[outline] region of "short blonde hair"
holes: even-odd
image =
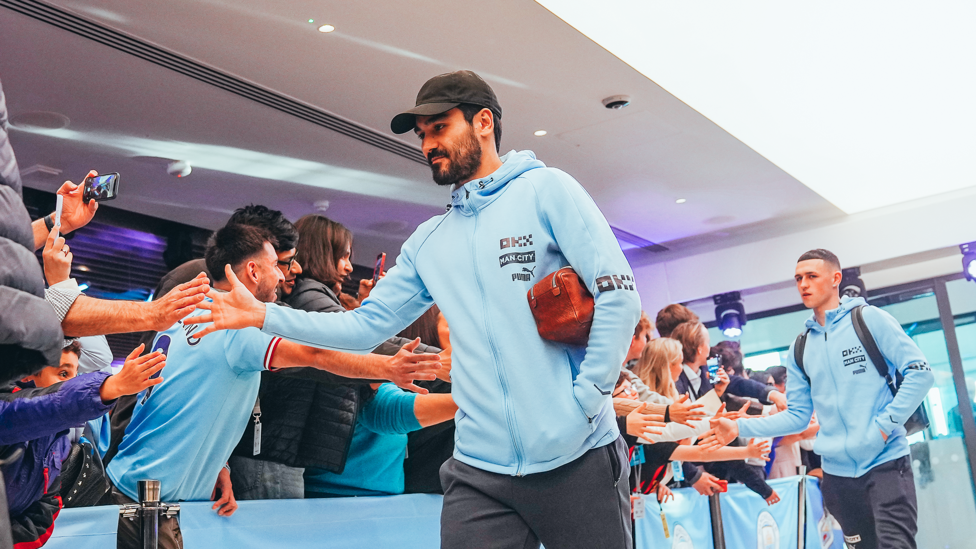
[[[673,339],[667,338],[659,338],[649,342],[643,351],[633,371],[644,383],[652,391],[666,397],[676,400],[678,396],[670,371],[671,364],[682,362],[683,355],[681,343]]]

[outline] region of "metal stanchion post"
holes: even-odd
[[[160,502],[161,485],[159,480],[140,480],[139,485],[139,503],[120,506],[120,517],[132,520],[141,520],[141,530],[143,542],[143,549],[158,549],[159,520],[163,517],[170,518],[176,516],[180,510],[180,504],[169,504]]]
[[[139,483],[139,499],[142,506],[142,529],[143,549],[157,549],[158,545],[158,536],[160,492],[160,482],[157,480],[141,480]]]
[[[805,549],[805,543],[806,537],[805,533],[806,527],[806,466],[798,466],[797,471],[800,476],[798,491],[799,495],[798,508],[798,534],[797,549]]]
[[[720,498],[719,494],[714,494],[709,496],[709,503],[712,528],[714,549],[726,549],[721,509]]]

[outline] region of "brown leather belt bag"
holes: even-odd
[[[560,343],[577,346],[586,346],[594,314],[594,299],[591,293],[587,290],[578,274],[570,267],[564,267],[547,276],[534,285],[526,295],[540,335],[544,339]]]

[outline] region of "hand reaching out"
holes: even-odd
[[[689,422],[695,420],[704,418],[706,414],[703,409],[703,405],[699,403],[689,402],[689,395],[683,395],[676,401],[669,406],[669,417],[671,421],[693,427]]]
[[[769,461],[770,443],[768,440],[762,440],[757,443],[757,439],[754,438],[749,441],[747,448],[748,457],[751,458],[761,459],[768,462]]]
[[[657,490],[657,501],[660,503],[664,503],[669,500],[674,500],[674,494],[666,484],[660,483]]]
[[[52,286],[70,278],[70,272],[73,256],[71,253],[68,245],[66,245],[64,237],[59,235],[60,226],[55,225],[50,232],[46,241],[42,254],[43,260],[44,274],[49,286]]]
[[[229,470],[224,466],[219,474],[210,500],[215,502],[211,509],[216,509],[219,516],[230,516],[239,508],[234,494]],[[220,498],[216,499],[219,492]]]
[[[702,436],[699,446],[707,450],[715,450],[725,446],[737,437],[739,431],[737,422],[726,418],[714,418],[709,421],[711,429]]]
[[[782,412],[788,408],[787,403],[786,396],[778,391],[774,390],[769,393],[767,398],[771,403],[775,405],[777,411]]]
[[[203,272],[192,280],[177,286],[161,298],[150,302],[151,311],[150,315],[154,331],[164,331],[194,311],[205,298],[210,289],[209,280]]]
[[[772,505],[777,503],[781,500],[780,499],[779,495],[774,490],[772,494],[766,499],[767,505]]]
[[[428,394],[427,390],[415,385],[414,381],[421,380],[434,381],[442,367],[440,355],[429,353],[417,354],[413,352],[421,342],[418,338],[403,346],[397,354],[391,357],[386,357],[388,362],[386,379],[403,389],[409,390],[421,394]]]
[[[451,358],[451,353],[450,348],[439,353],[441,365],[436,378],[451,384],[451,378],[450,376],[452,363]]]
[[[107,403],[115,400],[124,395],[136,394],[147,388],[162,383],[163,377],[152,377],[162,370],[165,365],[166,358],[160,350],[143,356],[139,356],[146,345],[141,344],[128,355],[121,370],[104,381],[100,389],[100,394],[102,401]]]
[[[196,308],[205,309],[211,312],[185,319],[184,325],[213,323],[192,335],[195,338],[200,338],[219,330],[253,327],[263,328],[266,309],[265,304],[256,299],[237,277],[230,265],[225,265],[225,273],[232,290],[228,293],[208,291],[206,295],[211,298],[211,302],[202,301],[196,304]]]
[[[644,413],[647,404],[642,402],[639,406],[629,413],[627,416],[626,424],[627,434],[639,437],[651,442],[649,437],[655,435],[659,435],[663,432],[659,430],[667,425],[660,421],[664,417],[654,414],[648,414]]]

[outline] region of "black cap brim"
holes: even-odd
[[[416,123],[416,116],[429,116],[441,114],[459,106],[461,103],[430,103],[419,105],[394,117],[391,122],[391,130],[396,134],[402,134],[414,130]]]

